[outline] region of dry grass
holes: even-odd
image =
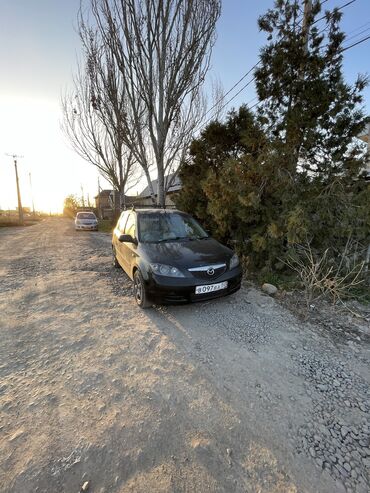
[[[13,227],[22,226],[19,222],[19,220],[18,216],[6,216],[0,215],[0,227]],[[32,226],[42,220],[42,218],[38,217],[25,217],[23,226]]]

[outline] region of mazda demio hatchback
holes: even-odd
[[[123,211],[113,232],[112,245],[114,264],[117,267],[121,266],[134,283],[134,293],[137,304],[144,309],[154,303],[180,303],[206,300],[236,292],[240,288],[242,272],[238,257],[234,252],[209,236],[194,218],[187,214],[176,210],[160,209],[138,209],[140,210]]]

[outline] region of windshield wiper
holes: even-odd
[[[177,236],[177,237],[161,239],[156,242],[158,243],[171,241],[182,240],[188,240],[192,239],[186,236]]]
[[[195,236],[193,237],[188,237],[189,239],[189,241],[193,241],[198,240],[208,239],[210,237],[208,236]]]

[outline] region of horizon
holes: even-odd
[[[16,208],[17,203],[13,161],[6,153],[24,155],[18,162],[18,168],[23,206],[32,206],[32,196],[29,181],[29,172],[32,176],[32,189],[36,209],[47,212],[61,212],[64,199],[69,194],[79,195],[82,185],[86,195],[95,196],[98,188],[98,173],[95,167],[82,160],[70,147],[60,128],[60,94],[70,86],[80,50],[79,40],[75,29],[79,0],[69,0],[51,5],[48,0],[42,0],[35,6],[24,0],[16,3],[4,0],[1,24],[0,62],[7,76],[0,79],[0,132],[2,136],[0,147],[0,209]],[[213,50],[212,63],[205,88],[207,95],[211,95],[211,80],[220,80],[226,93],[258,59],[259,51],[266,41],[265,35],[258,31],[257,18],[273,5],[273,0],[263,0],[257,3],[234,0],[223,4],[223,11],[217,26],[217,40]],[[370,72],[370,64],[368,55],[369,43],[364,43],[344,53],[343,70],[347,82],[353,83],[357,73]],[[370,18],[367,0],[359,0],[343,11],[342,29],[348,34],[348,43],[356,42],[357,38],[351,33]],[[232,101],[227,109],[249,102],[256,93],[252,84]],[[366,111],[370,113],[370,87],[364,93]],[[324,7],[329,8],[344,3],[329,0]],[[143,179],[133,192],[141,191],[147,184]],[[101,188],[112,188],[104,179],[100,177]],[[233,94],[241,88],[237,87]]]

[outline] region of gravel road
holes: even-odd
[[[91,493],[220,492],[275,493],[279,492],[364,493],[370,491],[369,342],[334,338],[312,325],[303,324],[275,300],[246,285],[232,297],[199,304],[141,310],[133,303],[130,281],[124,273],[111,267],[110,237],[102,232],[75,232],[71,220],[50,219],[31,227],[0,230],[0,491],[5,493],[78,493],[85,481]]]

